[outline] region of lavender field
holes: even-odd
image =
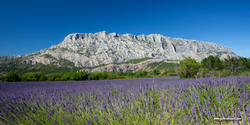
[[[173,124],[189,125],[198,124],[250,124],[250,103],[249,99],[250,95],[250,76],[243,77],[212,78],[194,79],[176,79],[176,77],[134,79],[112,80],[82,81],[41,82],[22,82],[0,83],[0,124],[61,124],[92,124],[96,125],[100,124],[125,125],[143,125],[154,124],[152,125]],[[241,118],[241,121],[214,121],[214,118]]]

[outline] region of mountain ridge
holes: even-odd
[[[65,59],[69,61],[74,63],[76,67],[92,67],[104,64],[118,63],[122,63],[134,59],[144,58],[151,57],[156,59],[171,60],[181,60],[186,58],[190,56],[198,61],[200,61],[204,58],[208,57],[209,55],[218,56],[221,58],[226,58],[227,55],[232,56],[237,56],[231,49],[222,45],[214,43],[208,42],[204,42],[196,40],[191,40],[179,38],[172,38],[157,34],[144,35],[144,34],[136,36],[131,34],[125,34],[109,33],[105,31],[101,31],[93,34],[91,33],[72,33],[66,36],[63,41],[58,44],[31,54],[21,55],[14,55],[10,56],[6,55],[0,56],[0,60],[5,60],[19,58],[26,58],[22,61],[32,62],[32,64],[41,63],[46,65],[61,59]]]

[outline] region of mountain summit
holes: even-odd
[[[125,34],[107,33],[106,31],[102,31],[94,34],[76,33],[70,34],[60,43],[49,48],[41,50],[37,52],[28,55],[33,64],[40,62],[44,64],[49,64],[56,61],[60,59],[65,59],[69,61],[74,63],[75,66],[80,67],[90,67],[97,66],[101,64],[120,63],[125,62],[132,59],[136,59],[150,57],[158,59],[171,60],[180,60],[190,57],[200,61],[204,58],[210,55],[217,56],[224,58],[228,55],[235,55],[230,48],[217,44],[209,42],[204,42],[200,41],[166,37],[159,34],[141,35],[137,36],[130,34]],[[3,59],[3,55],[0,59]],[[6,55],[6,59],[8,58]]]

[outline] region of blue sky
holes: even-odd
[[[245,57],[250,57],[250,0],[153,0],[149,1],[145,0],[128,0],[124,1],[114,0],[81,0],[77,1],[63,0],[58,1],[54,0],[2,0],[0,4],[0,55],[12,55],[32,53],[59,43],[70,33],[94,33],[105,30],[109,33],[115,32],[121,34],[130,33],[134,35],[149,34],[160,34],[167,37],[189,39],[217,43],[229,47],[238,55]]]

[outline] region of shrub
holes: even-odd
[[[145,76],[148,77],[153,77],[152,72],[150,72]]]
[[[231,75],[231,72],[227,70],[221,70],[220,73],[222,74],[219,74],[223,77],[226,77]]]
[[[215,57],[211,55],[210,56],[202,60],[201,62],[203,65],[203,67],[209,70],[219,70],[223,68],[223,64],[222,66],[223,62],[218,58],[220,57],[216,56]]]
[[[224,59],[224,62],[226,66],[226,69],[230,70],[232,74],[233,73],[236,72],[239,68],[240,61],[237,57],[233,57],[229,56],[228,57]]]
[[[142,78],[143,76],[143,72],[142,71],[138,71],[138,73],[137,71],[134,77],[137,78]]]
[[[168,73],[167,69],[166,71],[164,71],[162,75],[167,75]]]
[[[178,74],[180,78],[194,78],[194,77],[197,73],[198,72],[200,67],[201,67],[201,64],[194,59],[193,60],[190,56],[189,58],[187,58],[183,60],[180,61],[180,67],[178,68],[179,70],[178,69]]]
[[[91,80],[97,80],[101,79],[102,75],[102,72],[92,72],[88,75],[88,79]]]
[[[54,82],[55,81],[62,81],[61,78],[55,78]]]
[[[45,73],[39,72],[41,73],[27,74],[26,74],[22,76],[22,81],[46,81],[47,79],[46,75],[43,74]]]
[[[10,82],[21,81],[21,79],[19,75],[15,72],[11,72],[7,74],[4,78],[4,82]]]
[[[28,81],[37,81],[38,79],[38,75],[36,74],[29,74],[28,77]]]
[[[46,75],[44,73],[40,72],[41,73],[37,73],[37,80],[40,81],[46,81],[47,79]]]
[[[79,80],[84,80],[88,79],[88,76],[86,72],[85,71],[83,72],[78,72],[77,75]],[[105,70],[103,73],[104,75]],[[107,74],[106,73],[106,75],[107,75]]]
[[[250,71],[246,71],[239,74],[241,76],[250,76]]]
[[[46,81],[47,79],[46,75],[41,75],[39,79],[39,81]]]
[[[0,74],[0,82],[3,82],[4,80],[4,76]]]
[[[60,81],[66,81],[68,80],[62,77]]]
[[[63,74],[62,77],[62,78],[66,80],[70,80],[71,72],[67,72]]]
[[[148,73],[149,72],[145,70],[142,72],[144,78],[145,77],[146,77]]]
[[[204,78],[209,71],[208,69],[204,68],[200,68],[196,75],[194,76],[197,78]]]
[[[22,75],[22,81],[28,81],[28,78],[29,74],[24,74],[26,75]]]
[[[114,73],[116,76],[123,76],[125,74],[121,71],[118,71]]]
[[[130,72],[126,72],[125,75],[129,78],[134,78],[132,77],[136,74],[135,73],[128,71]]]
[[[171,72],[166,75],[171,76],[177,76],[179,74],[175,72]]]
[[[77,73],[70,73],[70,78],[68,79],[72,81],[79,80]]]
[[[115,79],[116,78],[115,74],[111,73],[109,73],[107,79]]]
[[[161,74],[159,70],[158,69],[154,69],[152,72],[152,75],[160,75]]]
[[[47,77],[48,82],[49,81],[53,81],[57,78],[61,78],[62,76],[63,75],[58,73],[54,73],[52,74],[48,74]]]
[[[210,77],[217,78],[220,76],[220,72],[219,71],[211,70],[213,71],[209,71],[206,75],[206,77]]]

